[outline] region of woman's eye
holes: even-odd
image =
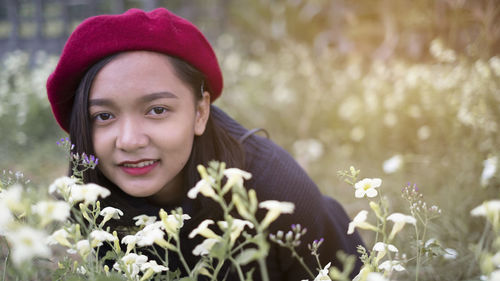
[[[167,108],[163,107],[156,107],[152,108],[149,112],[149,114],[154,115],[160,115],[166,113],[168,111]]]
[[[100,113],[94,116],[94,120],[99,121],[106,121],[112,118],[112,115],[109,113]]]

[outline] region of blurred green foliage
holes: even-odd
[[[424,268],[424,280],[466,280],[479,272],[467,246],[473,241],[478,241],[482,222],[470,219],[469,210],[487,198],[498,197],[500,184],[499,168],[484,188],[481,184],[484,159],[500,156],[500,14],[500,2],[492,0],[454,0],[394,1],[384,0],[244,1],[215,0],[211,1],[157,1],[162,5],[195,22],[207,35],[216,49],[225,78],[224,95],[215,103],[248,128],[261,127],[268,131],[272,139],[293,154],[325,193],[340,200],[352,216],[363,207],[353,198],[348,186],[335,177],[337,171],[353,165],[362,170],[362,177],[383,177],[384,193],[394,198],[400,196],[400,189],[409,182],[417,184],[429,203],[439,205],[443,211],[443,217],[432,227],[444,246],[457,249],[459,255],[456,261],[439,261],[438,266]],[[36,180],[47,182],[66,171],[65,159],[55,146],[55,141],[65,135],[54,122],[45,95],[45,81],[55,64],[55,57],[42,55],[30,60],[25,53],[15,52],[4,55],[0,72],[0,169],[21,170]],[[383,162],[395,155],[400,155],[403,164],[395,171],[383,172]],[[100,1],[99,12],[108,13],[111,1]],[[141,5],[142,1],[125,1],[125,8]],[[45,27],[55,34],[60,27]],[[394,210],[404,211],[403,206],[395,205]],[[50,7],[51,13],[57,14],[58,8]],[[57,20],[51,19],[48,23],[57,24]],[[442,268],[442,274],[436,272],[436,268]]]

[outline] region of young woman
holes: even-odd
[[[122,209],[125,214],[117,223],[116,227],[133,226],[133,217],[140,214],[157,215],[160,208],[168,210],[180,206],[191,216],[181,231],[183,252],[192,267],[199,258],[191,254],[193,248],[200,243],[200,238],[188,239],[188,234],[204,219],[221,217],[218,209],[211,200],[200,197],[194,200],[187,198],[186,193],[200,178],[195,167],[199,164],[207,165],[212,159],[224,162],[230,167],[240,168],[251,173],[253,178],[244,185],[256,190],[259,201],[274,200],[294,202],[295,214],[282,216],[269,227],[271,233],[281,230],[289,230],[292,224],[300,224],[308,229],[298,250],[311,270],[316,268],[316,262],[306,245],[316,239],[325,238],[320,250],[322,265],[331,262],[338,267],[336,252],[341,250],[349,254],[356,254],[356,246],[363,243],[358,234],[347,235],[348,217],[337,201],[321,195],[317,187],[287,152],[268,139],[253,134],[210,103],[220,96],[223,88],[222,75],[215,55],[209,43],[194,25],[163,8],[148,12],[132,9],[121,15],[103,15],[87,19],[72,33],[65,46],[57,66],[47,81],[48,96],[56,119],[61,127],[68,132],[77,151],[95,155],[100,159],[97,168],[86,172],[84,180],[102,185],[111,190],[111,195],[103,203]],[[309,278],[306,272],[291,255],[288,249],[282,248],[273,243],[266,260],[271,280],[299,280]],[[172,255],[169,266],[174,271],[178,263]],[[353,275],[360,269],[357,262]],[[261,277],[254,273],[254,281]]]

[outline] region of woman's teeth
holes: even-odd
[[[145,161],[134,164],[128,163],[123,164],[123,166],[128,167],[135,168],[139,168],[144,167],[150,165],[151,165],[156,161],[152,160],[148,160],[150,161]]]

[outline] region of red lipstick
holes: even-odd
[[[122,170],[123,171],[128,174],[134,176],[140,176],[145,175],[151,171],[159,164],[159,160],[139,160],[137,161],[125,161],[120,163],[119,166]]]

